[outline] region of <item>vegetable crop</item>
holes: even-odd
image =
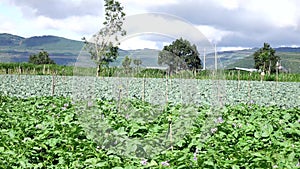
[[[173,150],[166,149],[153,156],[144,156],[147,158],[140,158],[133,155],[122,155],[100,146],[104,142],[98,142],[99,138],[93,137],[91,130],[87,130],[86,124],[78,113],[74,112],[75,106],[71,99],[63,97],[43,97],[21,98],[1,96],[0,105],[0,168],[273,168],[299,168],[300,148],[300,108],[291,108],[285,109],[274,106],[270,107],[264,107],[253,104],[251,105],[241,104],[233,106],[227,106],[222,111],[222,115],[214,119],[212,128],[206,133],[202,130],[208,119],[207,113],[210,108],[201,106],[197,107],[198,115],[193,121],[192,127],[186,131],[182,138],[173,144]],[[167,117],[171,116],[175,120],[182,115],[180,110],[186,109],[185,105],[175,104],[168,104],[159,116],[151,121],[141,121],[126,119],[126,109],[118,109],[118,102],[111,100],[98,100],[96,105],[103,114],[103,119],[113,127],[120,134],[130,137],[153,137],[157,134],[167,130],[169,122]],[[136,100],[131,100],[132,110],[140,109],[149,111],[156,106]],[[203,140],[203,134],[210,136]],[[90,123],[91,128],[94,123]]]

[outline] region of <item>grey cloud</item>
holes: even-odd
[[[259,16],[248,13],[244,10],[240,8],[233,10],[228,10],[219,6],[211,1],[207,1],[201,0],[198,1],[194,0],[185,0],[187,1],[182,1],[178,4],[170,5],[159,8],[153,8],[149,10],[154,10],[158,12],[164,12],[178,16],[183,18],[197,25],[209,25],[213,26],[218,29],[234,31],[243,31],[245,32],[250,31],[254,31],[259,32],[271,27],[268,23],[268,19],[261,16]]]
[[[92,0],[86,1],[82,0],[78,2],[74,2],[71,0],[22,0],[24,1],[16,0],[10,0],[10,2],[19,7],[22,9],[23,15],[31,17],[42,16],[51,17],[49,18],[58,19],[62,19],[67,18],[71,16],[97,15],[101,15],[103,10],[102,7],[102,1],[96,0]]]
[[[300,44],[299,38],[300,40],[300,35],[299,31],[290,29],[289,28],[283,29],[278,28],[271,30],[267,30],[261,34],[256,33],[240,34],[235,34],[224,37],[220,43],[219,46],[234,46],[255,47],[260,47],[262,46],[264,42],[270,43],[272,45],[270,46],[278,47],[283,45],[287,46],[298,45]]]
[[[243,8],[238,8],[233,10],[229,10],[222,7],[212,1],[198,0],[187,0],[183,1],[178,1],[178,4],[175,4],[152,8],[148,11],[162,12],[170,14],[181,17],[190,22],[196,25],[208,25],[220,30],[233,32],[233,34],[228,35],[222,38],[222,40],[218,45],[231,46],[246,46],[244,47],[260,46],[264,42],[269,42],[275,45],[296,45],[300,44],[299,38],[300,32],[291,28],[282,28],[276,27],[270,22],[266,16],[262,16],[256,13],[252,13],[247,11]]]

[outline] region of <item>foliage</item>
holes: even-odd
[[[40,52],[39,53],[39,54],[30,55],[29,59],[29,63],[38,64],[38,65],[41,64],[55,64],[55,63],[50,57],[49,59],[49,55],[46,51],[42,51]]]
[[[0,96],[0,168],[37,168],[122,168],[126,169],[133,168],[223,168],[295,168],[300,167],[300,123],[299,108],[282,109],[278,107],[261,107],[254,104],[249,105],[241,104],[234,106],[226,106],[221,115],[213,119],[208,118],[208,107],[198,107],[197,112],[198,116],[192,121],[193,125],[189,130],[182,130],[186,133],[174,146],[173,150],[166,150],[154,156],[142,159],[131,156],[123,156],[117,153],[101,148],[100,143],[90,138],[91,134],[80,121],[80,116],[75,113],[73,104],[70,99],[65,98],[41,97],[37,98],[19,99],[11,97]],[[131,113],[143,110],[148,111],[152,110],[153,105],[136,100],[131,100],[132,106],[132,111],[124,109],[118,112],[114,111],[118,108],[117,102],[110,100],[98,100],[97,107],[104,116],[104,120],[111,124],[119,135],[125,135],[139,137],[154,137],[157,133],[167,130],[170,116],[174,119],[180,120],[184,106],[171,104],[167,105],[164,111],[154,121],[144,121],[127,118],[126,113]],[[208,119],[212,121],[212,126],[205,126]],[[208,127],[208,132],[202,131],[203,127]],[[210,135],[204,140],[202,135]],[[96,127],[96,122],[89,125]]]
[[[175,71],[184,70],[192,70],[201,69],[202,67],[202,63],[200,57],[199,59],[199,54],[197,50],[196,45],[191,45],[189,41],[179,38],[181,39],[177,39],[170,44],[171,45],[164,46],[163,50],[159,53],[158,60],[158,64],[160,65],[164,65],[164,64],[169,66],[169,72],[172,73]]]
[[[95,98],[118,99],[121,91],[121,97],[125,99],[141,98],[145,97],[145,101],[156,104],[165,104],[166,96],[167,94],[169,102],[178,103],[187,103],[201,105],[210,105],[213,100],[214,95],[211,94],[219,87],[226,91],[223,96],[223,104],[234,105],[242,103],[246,104],[250,102],[265,106],[273,106],[275,105],[283,107],[300,107],[299,83],[289,82],[277,82],[241,81],[226,81],[226,87],[224,82],[220,81],[220,86],[215,86],[213,80],[183,79],[166,79],[164,75],[162,78],[125,78],[111,77],[95,78],[92,82],[94,94]],[[0,93],[13,96],[21,97],[44,96],[51,96],[52,76],[3,75],[0,78]],[[70,97],[78,94],[78,97],[84,97],[91,90],[88,88],[84,90],[88,86],[86,77],[63,77],[57,76],[55,79],[55,96],[63,96]],[[166,81],[168,86],[168,92],[166,89]]]
[[[123,59],[122,64],[123,68],[128,69],[129,69],[132,61],[132,59],[127,56]]]
[[[255,68],[261,70],[265,72],[267,71],[270,73],[275,73],[276,71],[276,64],[280,59],[280,57],[274,54],[277,52],[267,43],[264,43],[264,46],[255,52],[253,55],[255,63]]]
[[[49,65],[37,65],[32,63],[28,63],[24,62],[25,63],[0,63],[0,74],[15,74],[34,75],[49,75],[53,73],[54,72],[56,72],[57,75],[68,76],[72,76],[73,74],[73,66],[64,66],[53,64]]]
[[[133,59],[134,66],[135,64],[138,68],[142,63],[142,60],[140,59]]]
[[[69,76],[73,76],[73,70],[74,66],[49,65],[44,68],[47,70],[43,73],[44,65],[38,65],[27,63],[0,63],[0,74],[13,74],[36,75],[49,75],[56,71],[58,75]],[[224,70],[224,76],[228,80],[243,80],[260,81],[261,79],[260,73],[255,72],[251,73],[243,71],[240,71],[240,75],[238,78],[238,71],[234,70]],[[141,67],[135,73],[131,72],[131,77],[135,77],[144,78],[142,77],[151,78],[162,78],[166,77],[166,71],[162,69],[145,68]],[[203,71],[194,72],[190,71],[188,76],[181,76],[181,73],[171,75],[170,78],[178,78],[201,79],[210,79],[211,72],[208,70]],[[122,77],[122,74],[119,72],[126,72],[125,68],[117,67],[109,67],[101,69],[101,75],[105,77],[118,77],[116,76]],[[280,73],[278,76],[278,82],[300,82],[300,74],[284,73]],[[266,81],[276,81],[276,74],[269,74],[271,75],[266,74],[263,80]],[[93,68],[84,68],[77,67],[78,69],[83,70],[84,73],[87,69],[91,69],[92,70]],[[21,73],[19,72],[21,68]]]
[[[124,11],[123,13],[123,8],[119,2],[115,0],[105,0],[105,20],[103,23],[104,26],[97,34],[93,35],[93,37],[92,42],[87,41],[84,37],[83,40],[84,40],[89,53],[90,53],[92,59],[96,62],[98,66],[97,71],[97,76],[99,76],[101,71],[101,67],[104,65],[108,66],[108,64],[116,59],[118,55],[118,46],[119,44],[114,43],[114,41],[118,42],[118,37],[119,33],[123,36],[127,33],[122,28],[123,22],[125,15]]]

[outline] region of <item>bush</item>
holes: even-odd
[[[30,55],[29,59],[29,63],[38,64],[55,64],[55,63],[51,58],[50,60],[49,55],[46,51],[42,51],[40,52],[39,53],[39,54]]]

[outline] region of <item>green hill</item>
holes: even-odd
[[[52,59],[57,63],[63,65],[68,65],[74,63],[82,48],[84,44],[80,41],[70,40],[65,38],[54,36],[36,36],[28,38],[24,38],[19,36],[3,33],[5,34],[0,34],[0,62],[27,62],[30,55],[35,54],[43,50],[47,51]]]
[[[287,47],[285,50],[276,50],[276,48],[274,49],[277,51],[276,54],[276,55],[280,56],[281,60],[281,65],[291,72],[294,73],[300,73],[300,52],[294,52],[299,49],[291,48],[288,51]],[[241,67],[249,68],[253,68],[254,66],[254,60],[252,55],[253,53],[253,51],[249,53],[239,52],[241,51],[235,51],[234,54],[235,58],[239,58],[228,62],[224,61],[225,65],[226,68]],[[287,52],[289,51],[293,51],[291,52]]]
[[[18,36],[13,35],[5,33],[1,34],[0,35],[0,46],[5,47],[14,47],[19,46],[22,41],[22,40],[26,39],[25,38]]]
[[[37,36],[26,38],[18,36],[5,33],[1,33],[0,36],[0,62],[27,62],[30,55],[35,54],[43,50],[47,51],[52,59],[58,64],[63,65],[73,65],[76,61],[76,60],[82,49],[84,44],[82,41],[77,41],[55,36]],[[218,52],[218,56],[222,63],[224,68],[242,67],[249,68],[254,68],[254,61],[251,55],[259,48],[254,48],[252,49],[243,50],[235,51],[230,51]],[[128,56],[135,59],[142,59],[142,66],[147,67],[159,67],[157,61],[159,50],[144,48],[146,49],[128,50],[119,50],[119,56],[116,61],[111,65],[121,65],[122,61],[125,56]],[[277,54],[281,57],[282,61],[281,62],[283,66],[292,72],[300,73],[300,48],[283,47],[281,48],[275,48]],[[207,59],[206,64],[209,65],[214,65],[213,53],[208,53],[207,56],[211,59]]]

